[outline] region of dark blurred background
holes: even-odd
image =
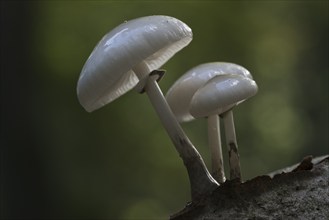
[[[190,200],[188,177],[182,162],[161,125],[146,96],[131,91],[112,103],[92,113],[88,113],[79,105],[76,94],[76,84],[83,65],[96,44],[104,34],[124,21],[143,16],[158,14],[173,16],[183,21],[193,29],[194,40],[162,67],[168,71],[160,84],[164,92],[187,70],[203,62],[222,61],[237,63],[250,70],[260,89],[256,96],[238,106],[234,111],[244,181],[293,164],[307,155],[319,156],[328,153],[328,1],[141,1],[1,1],[1,212],[1,218],[6,219],[40,218],[51,219],[163,219],[184,207],[185,203]],[[200,152],[208,166],[210,163],[205,120],[199,119],[182,126]],[[224,149],[225,161],[227,156]]]

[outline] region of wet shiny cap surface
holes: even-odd
[[[195,93],[191,101],[190,108],[190,112],[195,118],[204,117],[217,114],[218,115],[228,110],[234,106],[253,96],[258,92],[258,88],[254,80],[240,75],[226,74],[228,75],[220,75],[215,77],[210,80],[202,87]]]
[[[77,93],[80,104],[89,112],[93,111],[103,106],[119,97],[134,87],[139,81],[132,69],[133,68],[143,62],[148,68],[151,71],[159,68],[166,62],[176,53],[188,44],[192,39],[192,31],[186,24],[176,18],[158,15],[160,16],[151,16],[134,19],[123,23],[105,35],[100,41],[94,49],[85,64],[80,75],[77,86]]]
[[[202,64],[191,69],[178,79],[168,91],[166,95],[166,98],[170,106],[178,121],[183,122],[189,121],[194,119],[195,117],[191,115],[190,111],[192,98],[198,89],[204,86],[208,81],[217,76],[230,74],[235,75],[239,75],[246,78],[252,79],[252,76],[248,70],[241,66],[233,63],[223,62],[212,62],[208,63]]]

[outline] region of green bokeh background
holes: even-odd
[[[243,179],[247,180],[296,163],[305,155],[319,155],[328,154],[328,1],[44,1],[22,2],[8,1],[1,3],[2,40],[1,51],[2,62],[1,69],[1,140],[2,144],[1,169],[1,215],[5,218],[44,217],[58,219],[166,219],[171,214],[181,209],[191,199],[187,174],[183,164],[160,123],[146,96],[131,91],[112,103],[92,113],[85,112],[78,102],[76,95],[76,84],[83,65],[96,44],[104,34],[124,21],[143,16],[158,14],[173,16],[183,21],[193,29],[194,40],[162,67],[168,71],[160,84],[164,94],[184,72],[197,65],[205,62],[222,61],[237,63],[247,68],[252,74],[259,87],[259,94],[234,109]],[[199,119],[182,126],[209,166],[209,151],[207,147],[206,120]],[[225,161],[227,156],[224,149]]]

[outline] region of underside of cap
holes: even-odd
[[[187,45],[192,39],[192,31],[186,24],[176,18],[158,15],[160,16],[149,16],[136,19],[123,23],[105,35],[97,45],[86,62],[83,68],[78,81],[77,90],[78,97],[81,104],[89,113],[111,102],[131,89],[137,84],[139,80],[132,69],[143,61],[150,71],[160,68],[166,62],[176,53]]]

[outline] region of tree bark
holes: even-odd
[[[236,219],[328,219],[329,215],[329,155],[312,159],[312,156],[305,157],[302,162],[293,166],[262,176],[257,177],[251,180],[242,183],[231,181],[227,181],[216,189],[211,195],[193,203],[189,204],[181,211],[171,216],[171,220],[181,220],[185,219],[192,220]]]

